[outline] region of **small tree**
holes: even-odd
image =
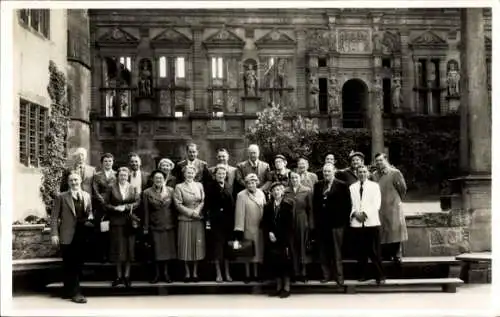
[[[49,65],[50,80],[47,88],[51,101],[51,105],[47,135],[45,139],[47,148],[46,154],[42,159],[42,185],[40,189],[41,194],[46,210],[49,215],[53,204],[53,200],[59,192],[59,187],[61,183],[65,168],[66,158],[66,137],[68,133],[69,111],[69,106],[66,97],[66,79],[64,73],[58,70],[54,62],[50,60]]]
[[[246,137],[251,143],[255,143],[260,146],[262,158],[272,163],[274,155],[279,154],[283,154],[294,163],[299,157],[309,157],[312,152],[312,146],[316,140],[318,133],[318,128],[311,119],[306,119],[299,115],[295,116],[289,113],[278,105],[273,105],[256,114],[258,117],[253,125],[247,129]]]

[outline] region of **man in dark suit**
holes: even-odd
[[[335,167],[328,162],[323,168],[324,179],[315,184],[314,189],[313,207],[314,219],[316,231],[315,235],[319,241],[320,258],[323,274],[323,283],[328,282],[331,278],[330,268],[333,261],[333,269],[336,281],[338,285],[343,285],[344,282],[341,251],[343,240],[344,228],[349,224],[350,206],[351,206],[349,190],[345,183],[335,178]]]
[[[85,242],[89,229],[92,225],[93,218],[91,198],[89,194],[81,189],[81,178],[79,172],[73,172],[68,175],[68,184],[69,190],[62,193],[55,198],[51,218],[51,237],[53,245],[60,245],[63,260],[65,296],[68,296],[74,303],[86,303],[87,301],[81,293],[79,281],[84,258],[83,254],[86,247]]]
[[[247,150],[248,156],[248,160],[241,162],[237,164],[236,180],[241,190],[245,189],[245,177],[249,174],[254,174],[258,176],[259,182],[258,186],[260,189],[270,187],[271,183],[270,178],[269,178],[271,170],[269,164],[260,160],[259,158],[260,154],[260,150],[257,144],[251,144]]]
[[[129,181],[132,186],[136,189],[139,194],[152,185],[150,178],[148,173],[141,169],[142,162],[139,154],[133,152],[129,154],[129,159],[130,177]]]
[[[188,165],[196,167],[197,173],[194,180],[197,182],[200,182],[204,184],[207,182],[210,182],[211,176],[208,170],[207,163],[205,161],[198,159],[198,146],[193,143],[189,143],[186,147],[187,159],[178,162],[175,168],[175,175],[179,183],[183,182],[185,179],[182,171],[184,167]]]
[[[81,188],[86,192],[92,195],[93,184],[93,178],[95,174],[95,167],[86,164],[87,154],[87,150],[83,148],[77,148],[72,155],[72,160],[73,164],[64,172],[60,188],[60,193],[69,190],[68,181],[68,176],[71,172],[75,171],[79,173],[81,178]]]

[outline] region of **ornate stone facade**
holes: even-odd
[[[453,100],[446,97],[460,92],[455,70],[459,70],[459,10],[423,9],[288,9],[268,11],[263,9],[199,10],[91,10],[91,61],[94,71],[92,81],[92,123],[94,127],[92,134],[92,162],[97,165],[100,152],[113,150],[107,147],[115,137],[131,140],[128,144],[145,146],[142,152],[154,157],[169,155],[175,160],[183,157],[182,144],[190,140],[199,144],[202,158],[214,163],[214,147],[226,144],[235,162],[242,158],[244,128],[256,117],[256,112],[273,103],[282,105],[316,119],[321,127],[343,126],[344,113],[354,110],[344,100],[361,104],[361,117],[370,118],[371,108],[378,106],[384,118],[383,122],[398,122],[384,128],[398,127],[405,124],[400,120],[385,120],[393,116],[400,119],[402,113],[444,114],[451,109]],[[361,100],[343,97],[343,86],[351,79],[358,79],[365,84],[357,86],[364,91],[349,93],[371,97]],[[130,105],[130,110],[119,115],[105,108],[122,99]],[[485,11],[486,35],[491,38],[491,19]],[[383,82],[386,78],[390,80],[389,99],[384,97]],[[107,81],[109,74],[118,78],[118,83]],[[142,143],[143,134],[154,141]],[[127,135],[123,134],[123,125],[129,125]],[[147,121],[151,128],[141,128]],[[118,157],[118,163],[126,159]],[[456,68],[451,69],[451,60]]]

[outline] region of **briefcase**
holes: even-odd
[[[254,241],[252,240],[244,240],[240,242],[241,246],[240,248],[236,249],[234,248],[233,241],[229,241],[227,250],[228,254],[231,259],[244,258],[251,258],[255,256],[255,248]]]

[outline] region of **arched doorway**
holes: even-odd
[[[344,83],[342,90],[342,103],[343,125],[344,128],[363,128],[365,119],[364,114],[367,108],[368,93],[368,89],[365,83],[359,79],[350,79]]]

